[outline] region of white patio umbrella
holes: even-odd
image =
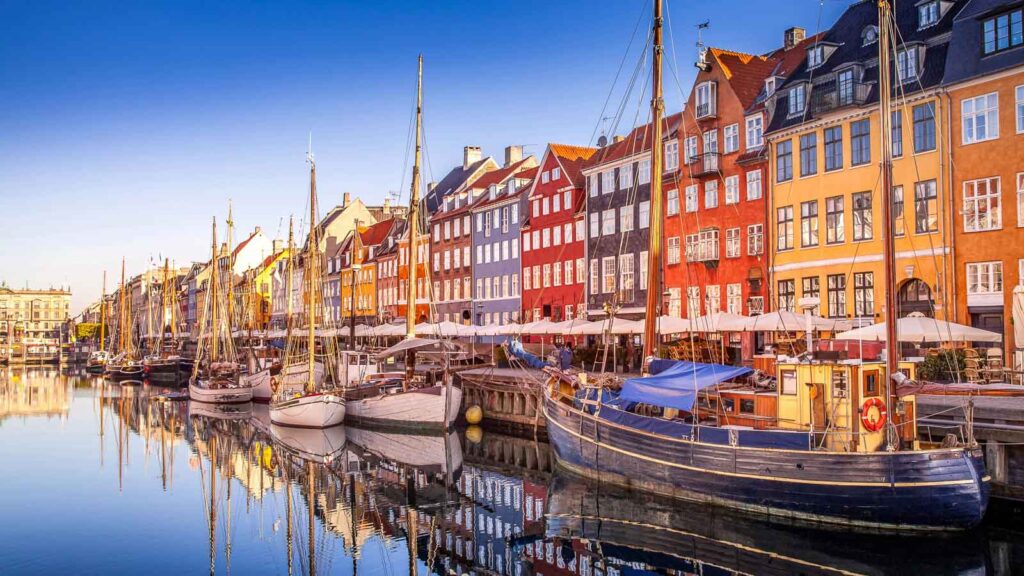
[[[690,332],[690,320],[670,315],[663,315],[658,318],[657,330],[658,334],[665,335],[670,335]]]
[[[696,332],[739,332],[747,330],[751,318],[746,316],[725,312],[714,312],[690,320],[691,331]]]
[[[780,310],[770,313],[749,317],[744,331],[759,332],[804,332],[808,321],[805,315],[785,310]],[[816,331],[839,331],[852,329],[852,325],[849,321],[812,316],[810,318],[811,328]]]
[[[931,342],[1001,342],[1003,336],[997,333],[973,327],[928,317],[916,312],[897,320],[897,337],[900,342],[916,343]],[[835,339],[845,340],[886,341],[886,323],[883,322],[836,334]]]
[[[1012,315],[1015,345],[1019,349],[1024,347],[1024,286],[1018,285],[1013,289],[1012,304]]]
[[[567,333],[571,335],[602,335],[608,328],[610,323],[610,333],[616,335],[621,335],[642,334],[644,326],[643,321],[632,321],[624,319],[606,319],[600,321],[585,323],[572,327]]]

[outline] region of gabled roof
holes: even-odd
[[[725,78],[729,83],[744,109],[752,105],[763,89],[764,81],[775,67],[775,63],[769,56],[758,56],[717,48],[710,48],[709,53],[718,63]]]
[[[382,243],[387,237],[397,221],[396,219],[389,219],[377,223],[366,228],[360,231],[360,240],[363,246],[376,246]]]
[[[585,162],[583,169],[587,169],[604,164],[616,161],[646,151],[650,151],[652,138],[651,129],[652,124],[648,123],[635,128],[624,138],[618,141],[613,141],[599,150]],[[680,126],[683,115],[682,111],[668,116],[663,119],[663,136],[666,140],[674,137]]]
[[[530,156],[508,166],[487,172],[466,188],[473,189],[487,189],[491,184],[500,185],[506,181],[509,177],[524,170],[533,157]]]
[[[492,157],[486,157],[472,164],[467,169],[460,165],[456,166],[424,197],[424,205],[429,214],[435,213],[442,204],[443,198],[458,190],[480,170],[489,164],[496,166],[498,165]]]
[[[598,152],[599,148],[561,144],[551,143],[547,146],[550,153],[555,156],[561,166],[563,175],[572,183],[574,187],[582,187],[584,182],[582,174],[582,169],[585,163]]]
[[[506,186],[502,185],[495,198],[491,199],[485,195],[472,206],[472,210],[482,209],[500,202],[508,200],[514,196],[518,196],[529,189],[538,171],[538,167],[532,167],[515,173],[513,176],[516,180],[522,179],[530,181],[517,187],[515,192],[510,195]],[[507,178],[503,182],[507,182]]]

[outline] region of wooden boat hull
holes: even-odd
[[[205,385],[203,380],[189,382],[189,395],[190,399],[201,402],[219,404],[243,403],[252,401],[252,388],[248,387],[216,388],[211,388]]]
[[[155,380],[185,382],[192,374],[194,365],[194,361],[186,358],[179,357],[173,358],[150,360],[144,361],[144,367],[146,376]]]
[[[346,421],[352,423],[361,423],[390,428],[412,430],[443,430],[452,426],[459,415],[462,401],[462,389],[454,384],[448,387],[441,385],[405,391],[383,392],[368,397],[359,388],[346,391]]]
[[[940,530],[972,528],[981,522],[988,503],[989,485],[980,448],[919,451],[853,453],[757,448],[693,441],[688,438],[672,437],[625,426],[563,404],[545,394],[544,409],[548,434],[558,465],[582,475],[657,494],[744,509],[771,518],[793,518],[846,525],[905,530]]]
[[[104,374],[106,378],[116,382],[124,382],[128,381],[141,382],[145,377],[144,368],[142,364],[137,365],[117,366],[107,365]]]
[[[272,404],[270,408],[270,416],[272,423],[281,426],[288,426],[304,428],[325,428],[341,424],[345,418],[346,408],[345,399],[340,395],[329,393],[304,395]]]
[[[253,391],[253,401],[258,402],[268,402],[272,399],[273,393],[271,382],[271,370],[268,368],[252,374],[245,375],[240,378],[241,382],[246,385],[251,387]]]

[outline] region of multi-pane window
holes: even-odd
[[[747,200],[754,200],[762,198],[762,174],[760,169],[747,172]]]
[[[561,262],[556,262],[553,264],[552,275],[552,284],[557,287],[562,285],[562,267]]]
[[[1024,44],[1024,29],[1022,29],[1022,9],[1018,8],[1009,12],[984,20],[982,24],[983,40],[983,49],[985,54],[990,54]]]
[[[723,132],[724,138],[724,144],[723,153],[728,154],[739,150],[739,124],[733,124],[725,127]]]
[[[791,116],[803,113],[805,106],[805,86],[801,84],[790,89],[788,93],[788,111],[790,116]]]
[[[602,235],[615,235],[615,223],[616,213],[615,209],[607,209],[602,212]]]
[[[726,258],[736,258],[740,256],[740,228],[731,228],[726,230]]]
[[[852,205],[853,241],[872,239],[873,235],[873,222],[872,211],[871,192],[861,192],[852,194]]]
[[[967,275],[967,293],[972,295],[975,294],[993,294],[1002,293],[1003,287],[1002,262],[995,261],[993,262],[969,263],[966,265]]]
[[[697,255],[698,261],[711,261],[719,259],[719,230],[715,228],[700,230],[699,235],[698,251]]]
[[[1016,133],[1024,133],[1024,85],[1015,87],[1016,119]]]
[[[897,78],[900,83],[903,83],[917,79],[918,75],[918,48],[911,47],[897,52],[896,62]]]
[[[846,277],[844,274],[828,275],[827,280],[828,313],[831,318],[846,317]]]
[[[596,211],[589,214],[590,228],[589,233],[591,238],[596,238],[600,236],[599,219],[599,215]],[[524,246],[527,244],[529,243],[525,243]]]
[[[817,134],[813,132],[800,136],[800,172],[801,176],[808,176],[817,173]]]
[[[740,199],[739,188],[739,175],[733,175],[725,178],[725,203],[726,205],[738,203]]]
[[[552,196],[552,212],[559,212],[561,209],[561,196],[557,194]]]
[[[545,288],[550,287],[551,283],[551,264],[542,264],[542,278],[543,284],[541,285]]]
[[[792,169],[792,140],[785,140],[776,144],[776,181],[781,182],[790,180],[793,174]]]
[[[915,153],[919,153],[934,150],[936,147],[936,133],[934,111],[934,103],[927,103],[916,106],[914,106],[912,110],[914,130],[914,149]]]
[[[795,309],[795,281],[792,279],[778,281],[777,297],[779,310],[794,311]]]
[[[695,183],[694,185],[688,185],[685,189],[685,211],[688,213],[692,213],[698,211],[698,187]]]
[[[616,282],[615,272],[616,268],[616,258],[613,256],[610,256],[602,258],[602,293],[611,293],[615,292]]]
[[[569,285],[573,284],[574,280],[574,272],[573,274],[574,260],[569,260],[564,263],[564,284]]]
[[[628,253],[619,256],[620,270],[621,279],[620,284],[622,293],[620,300],[626,302],[631,302],[633,299],[633,291],[635,284],[634,254]]]
[[[700,316],[700,290],[699,286],[691,286],[687,288],[687,311],[689,318],[695,318]]]
[[[588,193],[590,197],[597,197],[599,189],[598,184],[598,174],[591,174],[588,179],[588,185],[589,191]]]
[[[706,313],[711,314],[721,311],[721,294],[719,285],[707,285],[705,288],[705,307]]]
[[[745,118],[746,146],[747,150],[763,146],[763,117],[759,114]]]
[[[807,50],[807,67],[809,70],[821,66],[824,61],[824,47],[815,45]]]
[[[614,191],[615,177],[615,173],[614,168],[601,173],[601,192],[605,195]]]
[[[619,170],[619,185],[620,189],[627,190],[633,187],[633,168],[632,164],[623,165]]]
[[[924,28],[933,25],[938,22],[940,14],[938,0],[931,0],[931,1],[918,5],[918,24],[919,28]]]
[[[922,182],[915,183],[915,229],[916,233],[925,233],[936,232],[938,229],[937,196],[936,182],[933,180]]]
[[[620,208],[620,226],[621,232],[628,232],[634,230],[634,209],[633,205],[625,205]]]
[[[843,242],[845,238],[844,205],[844,198],[841,196],[832,197],[826,198],[826,242],[830,244]]]
[[[828,171],[840,169],[843,167],[842,126],[836,126],[835,127],[825,128],[824,133],[825,170]]]
[[[793,206],[785,206],[777,209],[777,250],[788,250],[793,248]]]
[[[820,299],[820,281],[818,276],[812,276],[810,277],[803,277],[801,280],[801,296],[804,298],[809,298]],[[818,307],[811,311],[814,315],[818,313]]]
[[[965,99],[961,102],[962,130],[962,140],[964,144],[969,144],[998,138],[999,134],[998,99],[998,93],[993,93]]]
[[[639,259],[639,288],[643,290],[647,289],[648,281],[647,274],[648,276],[648,251],[641,251]]]
[[[679,214],[679,198],[678,189],[667,190],[666,216],[671,216]]]
[[[599,263],[597,259],[592,259],[589,263],[590,289],[590,294],[596,294],[600,292],[599,277]]]
[[[843,106],[853,103],[854,99],[854,70],[848,69],[838,73],[837,78],[837,101],[838,105]]]
[[[1016,193],[1017,199],[1017,217],[1018,227],[1024,227],[1024,172],[1017,174],[1016,181],[1017,179],[1017,189]]]
[[[870,145],[870,123],[868,119],[864,119],[858,121],[852,122],[850,127],[851,135],[850,146],[851,144],[851,165],[855,166],[869,163],[871,158]]]
[[[757,256],[762,254],[764,245],[763,240],[763,224],[753,224],[747,226],[747,254],[750,256]]]
[[[639,161],[637,178],[638,184],[646,184],[650,182],[651,168],[650,160],[648,159]],[[566,204],[567,208],[569,205],[568,200]]]
[[[685,139],[684,161],[687,165],[691,163],[696,159],[698,147],[697,136],[690,136]]]
[[[860,273],[854,273],[854,291],[855,309],[854,314],[858,317],[874,317],[874,295],[873,272],[862,272]]]
[[[714,208],[718,206],[718,180],[709,180],[704,183],[705,201],[704,199],[705,209]]]
[[[737,283],[727,285],[727,312],[731,314],[742,314],[742,284]]]
[[[666,142],[664,146],[665,171],[673,171],[679,168],[679,145],[677,140],[671,140],[673,141]]]
[[[815,200],[801,203],[801,246],[805,247],[818,245],[819,241],[818,202]]]
[[[644,229],[648,228],[650,223],[650,200],[646,201],[639,202],[639,228]]]
[[[899,185],[894,187],[892,191],[892,211],[893,233],[895,237],[904,236],[906,227],[905,222],[905,212],[904,193],[903,186]]]
[[[891,115],[892,154],[895,159],[903,155],[903,140],[902,117],[902,110],[894,110]]]
[[[964,182],[963,203],[964,231],[971,232],[1001,229],[1001,193],[1000,178],[994,177]]]
[[[677,236],[667,238],[667,264],[679,264],[681,260],[680,247],[680,238]]]

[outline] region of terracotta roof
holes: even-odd
[[[583,184],[582,169],[586,162],[598,152],[598,148],[551,143],[548,147],[552,154],[557,157],[561,165],[563,171],[563,175],[570,180],[575,187],[581,187]]]
[[[360,230],[360,240],[363,246],[375,246],[381,244],[387,237],[396,221],[395,219],[388,219],[377,223],[364,229]]]
[[[481,176],[478,180],[467,188],[476,189],[480,188],[485,189],[493,184],[500,184],[507,180],[508,177],[522,171],[524,164],[528,163],[532,157],[527,157],[509,166],[490,171]]]
[[[258,230],[250,234],[249,237],[237,245],[233,251],[232,255],[237,256],[241,251],[260,231]]]
[[[626,137],[619,141],[613,141],[604,147],[597,150],[583,165],[584,169],[618,160],[639,153],[650,150],[652,137],[649,123],[634,128]],[[673,136],[678,129],[682,118],[682,111],[668,116],[663,119],[663,137],[667,139]]]
[[[753,104],[763,89],[765,80],[775,67],[775,63],[771,58],[763,56],[757,56],[711,47],[710,52],[719,64],[725,76],[744,109]]]

